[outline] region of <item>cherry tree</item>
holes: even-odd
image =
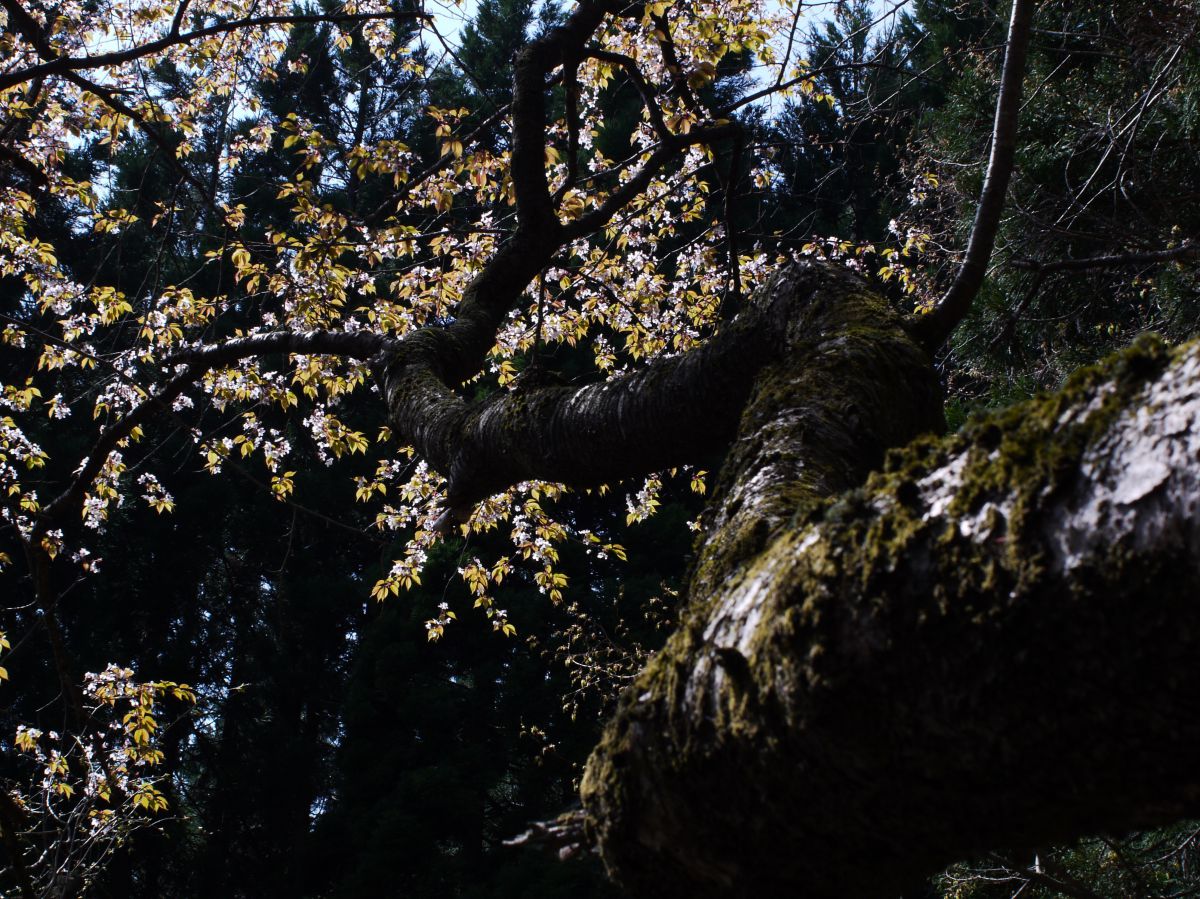
[[[553,500],[565,491],[628,484],[630,521],[652,514],[668,470],[707,490],[696,461],[733,443],[705,513],[681,628],[624,697],[583,779],[583,810],[548,829],[562,843],[596,845],[614,877],[636,894],[743,895],[802,889],[813,895],[867,895],[907,886],[973,849],[1172,818],[1190,810],[1192,726],[1178,716],[1180,697],[1194,696],[1188,601],[1195,573],[1197,350],[1145,342],[1051,396],[945,439],[934,355],[967,312],[986,272],[1009,177],[1034,2],[1014,2],[986,181],[959,275],[946,293],[901,316],[846,265],[740,246],[728,215],[740,163],[721,169],[717,154],[746,155],[751,179],[771,180],[770,161],[747,145],[737,112],[770,91],[816,94],[818,71],[792,55],[793,15],[755,0],[631,4],[584,0],[512,60],[512,102],[480,118],[467,109],[428,107],[439,153],[428,162],[395,137],[339,142],[304,117],[266,110],[248,87],[308,63],[287,56],[289,28],[318,24],[392,69],[420,74],[426,62],[396,36],[410,27],[449,47],[425,10],[369,1],[307,11],[287,3],[102,3],[46,8],[0,0],[6,19],[0,78],[2,151],[14,174],[1,189],[0,273],[21,283],[21,309],[3,315],[4,344],[37,358],[28,381],[4,387],[0,453],[6,576],[28,589],[78,732],[70,760],[49,735],[22,730],[16,743],[45,769],[46,808],[89,785],[89,823],[160,807],[153,780],[155,704],[165,696],[195,699],[187,685],[137,682],[127,669],[77,674],[57,616],[60,597],[73,578],[97,574],[87,541],[122,503],[171,514],[170,474],[155,467],[152,434],[165,418],[189,427],[199,463],[215,475],[234,463],[260,465],[279,500],[294,498],[293,448],[276,417],[295,416],[325,462],[370,454],[374,470],[351,490],[407,547],[370,592],[392,602],[420,579],[429,549],[448,534],[507,529],[512,553],[468,560],[459,573],[476,606],[504,636],[515,632],[495,593],[520,565],[553,600],[569,587],[555,547],[568,537],[620,556],[622,547],[553,515]],[[83,137],[118,147],[136,138],[161,148],[189,201],[160,204],[156,226],[197,207],[223,237],[205,263],[229,274],[218,292],[198,292],[185,279],[133,296],[101,283],[79,284],[32,224],[48,197],[67,206],[77,227],[119,233],[138,217],[62,164]],[[296,165],[273,189],[288,225],[255,237],[233,185],[245,157],[278,146]],[[554,342],[590,350],[596,378],[582,387],[549,383],[522,362]],[[630,84],[641,101],[627,159],[604,156],[606,90]],[[322,200],[330,180],[391,182],[385,204],[348,212]],[[199,159],[214,96],[244,120],[207,175]],[[735,59],[749,53],[768,69],[763,85],[731,100],[707,89]],[[355,406],[369,393],[389,424],[377,435],[355,426]],[[85,456],[59,460],[49,451],[66,431],[90,437]],[[150,86],[154,66],[187,74],[173,93]],[[36,800],[0,817],[11,840]],[[453,629],[450,607],[426,624],[431,640]],[[911,234],[884,270],[906,272]],[[113,729],[111,709],[133,703]]]

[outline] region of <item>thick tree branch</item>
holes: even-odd
[[[692,461],[729,443],[758,370],[776,356],[786,323],[808,296],[795,290],[767,294],[720,335],[693,352],[657,361],[630,374],[582,387],[542,387],[504,392],[481,404],[468,404],[437,377],[416,377],[410,365],[383,371],[384,394],[391,416],[434,467],[448,476],[450,507],[465,513],[471,503],[523,480],[540,479],[586,486],[606,483]]]
[[[662,143],[631,178],[607,196],[598,207],[565,226],[558,221],[546,174],[546,86],[551,70],[584,57],[587,43],[610,9],[603,3],[582,2],[562,26],[526,47],[517,57],[514,74],[512,176],[518,222],[517,230],[466,289],[455,318],[446,328],[428,328],[411,334],[380,357],[377,367],[394,430],[450,478],[454,503],[477,499],[525,478],[567,476],[584,448],[557,437],[581,432],[589,423],[629,406],[637,384],[600,385],[580,391],[547,392],[520,398],[525,410],[516,421],[501,400],[471,408],[456,395],[460,383],[478,373],[504,319],[526,288],[565,242],[596,232],[644,189],[659,169],[689,145],[720,139],[730,132],[732,125],[707,126]],[[622,470],[629,445],[613,440],[610,470],[591,463],[586,480],[606,480]],[[561,457],[541,443],[550,428],[564,447]],[[631,377],[640,384],[653,377],[671,377],[658,368]],[[630,422],[646,419],[650,414],[645,409],[627,416]],[[702,429],[692,428],[696,440],[703,439]],[[502,459],[490,445],[503,446]],[[690,370],[693,363],[674,363]]]
[[[1077,374],[1063,391],[979,421],[954,437],[915,443],[861,489],[833,500],[864,460],[840,461],[842,476],[822,477],[828,463],[861,446],[856,434],[814,429],[813,420],[840,423],[833,410],[853,410],[857,428],[886,442],[899,437],[889,408],[909,394],[905,380],[879,381],[879,370],[834,392],[829,382],[807,382],[798,367],[785,383],[756,387],[738,446],[720,515],[711,527],[692,582],[685,624],[627,694],[587,770],[583,792],[589,823],[610,871],[635,895],[714,897],[781,895],[875,897],[904,891],[954,860],[992,849],[1044,845],[1086,833],[1148,827],[1200,811],[1200,782],[1193,762],[1200,745],[1200,671],[1193,663],[1200,622],[1195,596],[1200,553],[1200,344],[1173,351],[1149,338],[1105,365]],[[895,363],[902,342],[872,343],[834,372]],[[760,480],[753,459],[790,451],[797,457],[790,478]],[[836,357],[860,330],[855,324],[828,333],[823,344]]]
[[[386,364],[394,380],[410,376],[424,384],[439,380],[445,389],[453,389],[479,371],[505,315],[566,239],[553,208],[546,175],[546,88],[549,74],[566,60],[578,57],[608,11],[604,3],[589,0],[580,4],[562,25],[527,46],[518,56],[514,68],[514,90],[512,106],[513,138],[511,170],[518,222],[517,232],[498,251],[464,292],[453,322],[445,329],[427,329],[409,336],[402,352],[393,353]],[[407,433],[407,422],[401,422],[401,433]]]
[[[562,25],[530,44],[518,54],[514,67],[514,91],[512,107],[513,137],[511,172],[517,208],[519,230],[557,232],[560,224],[555,214],[546,175],[546,108],[545,89],[547,76],[558,66],[571,65],[580,58],[587,42],[603,20],[607,10],[603,3],[589,0],[580,4]]]
[[[620,66],[626,73],[639,95],[655,132],[663,142],[671,142],[672,135],[663,118],[661,109],[654,94],[634,59],[626,55],[593,47],[587,51],[588,57]]]
[[[1015,157],[1017,130],[1026,60],[1036,0],[1014,0],[1009,27],[1007,44],[997,100],[989,161],[981,194],[964,259],[952,284],[935,308],[913,322],[913,332],[919,342],[931,353],[940,347],[969,310],[983,282],[999,228]]]
[[[173,18],[169,31],[169,36],[179,36],[184,18],[190,4],[190,0],[180,0]]]
[[[23,173],[34,187],[46,187],[49,183],[48,178],[37,166],[15,151],[10,148],[0,144],[0,161],[4,162]]]

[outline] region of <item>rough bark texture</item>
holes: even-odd
[[[593,485],[695,459],[708,446],[722,446],[728,441],[754,375],[769,354],[764,331],[756,322],[742,321],[719,341],[695,354],[660,363],[626,378],[578,390],[523,391],[470,405],[459,396],[461,385],[481,370],[502,324],[528,287],[566,243],[596,232],[645,190],[653,176],[689,146],[726,139],[737,131],[731,122],[704,124],[681,136],[667,133],[639,167],[595,206],[569,224],[561,223],[555,208],[563,191],[550,194],[546,171],[546,91],[552,71],[577,64],[606,15],[633,12],[620,2],[582,0],[563,22],[526,46],[514,60],[511,170],[518,226],[465,290],[454,319],[441,328],[429,326],[383,346],[374,362],[394,431],[448,478],[452,518],[464,515],[471,503],[523,479],[538,478]],[[715,407],[706,418],[697,397],[707,398]]]
[[[582,791],[589,825],[611,874],[636,896],[890,896],[977,850],[1042,844],[1091,832],[1146,826],[1200,811],[1200,708],[1196,587],[1200,567],[1200,345],[1171,351],[1151,339],[1073,379],[1063,391],[973,424],[956,437],[918,439],[860,488],[842,493],[882,452],[933,421],[927,365],[868,296],[851,290],[829,305],[814,301],[805,355],[764,373],[754,393],[694,579],[685,623],[626,696],[587,769]]]
[[[726,446],[735,431],[738,416],[762,359],[770,356],[766,328],[759,325],[760,315],[750,313],[726,334],[694,353],[663,360],[625,376],[580,388],[557,386],[530,387],[519,380],[515,390],[503,392],[481,402],[467,403],[432,374],[420,382],[412,370],[388,373],[388,399],[393,421],[412,423],[404,432],[449,479],[451,503],[461,506],[524,480],[536,478],[582,486],[605,483],[695,460],[701,452]]]
[[[845,377],[891,376],[894,372],[875,369],[859,374],[841,359],[843,370],[826,372],[819,353],[811,352],[818,341],[793,333],[800,321],[829,329],[806,311],[818,294],[827,308],[851,309],[834,298],[863,289],[855,277],[821,266],[791,268],[775,279],[740,316],[704,347],[683,355],[661,359],[628,375],[581,387],[519,387],[470,404],[449,387],[451,382],[434,363],[420,364],[417,359],[437,359],[437,346],[431,346],[426,356],[414,334],[384,369],[381,380],[393,423],[448,479],[451,504],[461,507],[522,480],[536,478],[586,486],[649,473],[702,458],[705,453],[729,446],[754,384],[774,383],[762,372],[789,369],[798,352],[812,358],[814,377],[830,380],[831,389]],[[881,443],[864,430],[862,447],[854,452],[879,462]],[[867,323],[853,323],[864,328],[861,344],[880,338]],[[901,335],[896,318],[886,315],[893,335]],[[771,468],[784,463],[782,458],[765,463]]]

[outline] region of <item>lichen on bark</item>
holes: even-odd
[[[807,355],[765,370],[747,409],[693,580],[685,623],[626,695],[588,767],[582,788],[589,825],[611,873],[636,896],[891,896],[968,853],[1156,823],[1195,810],[1200,788],[1192,759],[1200,744],[1200,670],[1191,662],[1198,628],[1194,591],[1199,571],[1200,345],[1171,351],[1152,338],[1073,378],[1062,391],[978,420],[953,437],[914,441],[858,489],[846,482],[935,420],[911,345],[878,314],[864,292],[834,288]]]

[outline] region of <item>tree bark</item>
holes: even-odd
[[[841,269],[811,265],[786,269],[761,290],[747,309],[706,345],[688,354],[663,358],[629,374],[581,387],[519,385],[479,403],[462,399],[454,379],[437,366],[440,332],[417,332],[383,357],[378,375],[394,430],[449,480],[450,505],[461,508],[524,479],[541,479],[588,486],[651,473],[701,459],[706,453],[726,447],[735,434],[753,386],[783,377],[798,363],[819,372],[825,364],[814,350],[822,334],[860,328],[855,358],[836,358],[838,369],[822,375],[834,390],[842,379],[899,376],[890,369],[859,373],[853,366],[865,362],[868,344],[877,339],[902,339],[932,392],[928,359],[903,336],[898,318],[881,309],[876,298],[868,305],[886,318],[888,333],[882,336],[872,321],[854,319],[858,305],[840,300],[866,291],[860,280]],[[879,461],[883,446],[895,442],[864,430],[859,435],[865,443],[852,454]],[[770,468],[781,460],[766,460]]]
[[[744,314],[700,352],[661,360],[645,371],[584,388],[525,387],[471,406],[451,390],[451,379],[397,360],[380,375],[393,419],[450,480],[452,504],[529,477],[589,484],[682,463],[733,430],[737,434],[709,508],[681,627],[625,696],[587,768],[582,789],[587,827],[612,875],[635,896],[887,896],[915,886],[949,862],[979,851],[1036,846],[1089,833],[1144,827],[1199,812],[1200,668],[1191,662],[1200,629],[1194,594],[1200,567],[1200,428],[1200,343],[1171,351],[1152,338],[1073,378],[1063,390],[975,422],[956,435],[941,439],[941,396],[929,357],[884,302],[844,269],[812,264],[787,268],[770,281]]]
[[[1018,122],[1026,63],[1037,0],[1013,0],[992,132],[990,153],[983,186],[963,261],[950,287],[934,309],[914,321],[911,330],[924,347],[933,353],[941,346],[969,311],[983,283],[999,230],[1007,191],[1016,156]]]
[[[1091,833],[1150,826],[1200,811],[1200,668],[1194,660],[1200,626],[1196,603],[1200,558],[1200,344],[1171,350],[1149,337],[1119,356],[1076,375],[1063,390],[975,422],[951,438],[913,437],[936,428],[941,415],[931,365],[879,300],[839,276],[794,269],[771,289],[816,278],[787,326],[784,351],[759,372],[708,520],[681,627],[624,697],[586,771],[582,789],[588,828],[612,876],[636,897],[892,896],[975,851],[1038,845]],[[890,446],[910,444],[859,487]]]

